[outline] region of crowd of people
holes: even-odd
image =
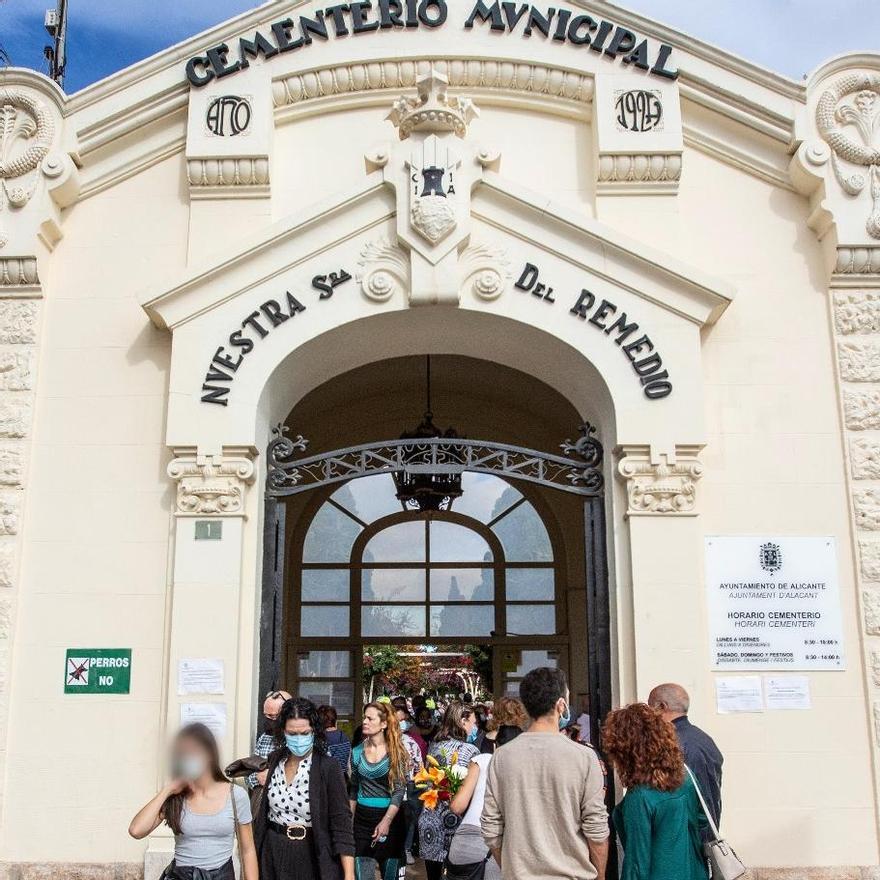
[[[574,722],[565,674],[547,667],[531,670],[521,682],[519,698],[506,696],[488,704],[454,700],[439,706],[425,697],[383,697],[366,705],[352,742],[338,726],[337,711],[278,690],[267,695],[263,709],[266,726],[257,739],[253,755],[234,763],[247,785],[235,785],[221,769],[218,746],[209,729],[196,723],[180,730],[173,743],[171,780],[133,818],[128,832],[137,839],[148,836],[164,821],[175,835],[174,859],[163,874],[167,880],[234,880],[233,852],[237,838],[242,880],[376,880],[402,880],[409,866],[421,858],[428,880],[594,880],[605,880],[612,827],[622,850],[621,877],[625,880],[709,880],[704,845],[720,821],[722,756],[711,737],[688,721],[689,696],[680,685],[664,684],[653,689],[648,700],[611,711],[603,721],[599,742],[593,744],[587,707]],[[435,767],[456,778],[441,796],[425,797]],[[606,762],[612,767],[624,793],[609,817]]]

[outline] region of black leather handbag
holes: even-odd
[[[447,859],[445,863],[446,873],[447,880],[483,880],[488,860],[491,856],[490,852],[483,861],[459,865],[453,864]]]

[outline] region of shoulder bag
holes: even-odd
[[[484,860],[478,862],[460,865],[453,864],[447,859],[445,860],[446,880],[483,880],[485,873],[488,860],[492,857],[490,851]]]
[[[744,875],[747,869],[738,857],[732,847],[722,838],[704,799],[696,779],[690,768],[685,765],[686,770],[693,784],[703,812],[708,822],[713,838],[704,844],[704,853],[710,865],[712,880],[736,880]]]
[[[242,851],[240,825],[236,800],[235,783],[230,783],[230,794],[232,805],[234,824],[234,831],[235,839],[238,845],[239,877],[244,878],[243,854]]]

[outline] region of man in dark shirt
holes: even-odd
[[[668,683],[654,687],[648,698],[649,705],[661,711],[665,720],[673,724],[687,765],[693,772],[716,826],[720,825],[721,809],[721,788],[723,756],[712,738],[688,720],[689,696],[686,690],[678,684]],[[707,831],[703,839],[711,839],[711,833]]]

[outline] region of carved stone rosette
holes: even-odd
[[[245,488],[255,480],[254,462],[247,452],[240,450],[229,450],[222,454],[205,455],[189,451],[172,460],[168,467],[168,475],[177,482],[176,516],[243,516]]]
[[[697,483],[702,476],[704,468],[697,457],[702,445],[676,445],[674,454],[654,453],[649,446],[632,446],[624,445],[617,450],[619,457],[618,474],[625,482],[627,490],[627,517],[649,515],[688,516],[697,515]]]

